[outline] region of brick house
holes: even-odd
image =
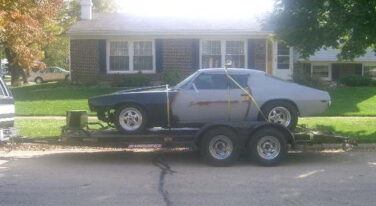
[[[70,39],[70,48],[71,76],[72,80],[77,82],[92,79],[105,79],[109,80],[124,75],[140,72],[157,80],[161,72],[171,69],[180,69],[185,76],[201,68],[223,67],[227,59],[232,60],[232,67],[248,68],[257,69],[284,79],[291,79],[295,63],[299,61],[303,62],[306,69],[313,74],[321,76],[323,79],[332,80],[349,73],[360,74],[372,73],[372,69],[376,69],[376,57],[372,51],[368,52],[365,57],[359,58],[352,62],[337,62],[336,57],[336,50],[321,50],[308,59],[301,60],[291,47],[290,48],[273,40],[273,31],[264,29],[259,19],[225,20],[182,18],[137,16],[117,13],[91,15],[91,0],[81,0],[81,19],[69,31]]]

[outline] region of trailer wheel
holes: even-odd
[[[276,129],[272,128],[263,128],[252,135],[252,136],[248,144],[249,154],[250,159],[255,161],[259,164],[263,166],[273,166],[277,165],[284,159],[287,154],[287,142],[284,134],[280,131]]]
[[[212,165],[217,166],[229,166],[237,160],[239,156],[239,143],[236,134],[231,130],[227,128],[215,128],[205,133],[202,139],[200,146],[200,152],[203,159],[205,161]]]
[[[115,112],[115,120],[114,122],[116,126],[119,131],[125,134],[132,134],[141,132],[145,129],[147,122],[147,118],[146,114],[143,109],[138,106],[134,105],[126,105],[119,107]]]

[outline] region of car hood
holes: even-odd
[[[165,85],[162,85],[158,86],[153,86],[137,88],[132,89],[122,90],[117,92],[111,93],[114,94],[120,94],[133,93],[137,93],[154,92],[164,92],[166,91],[166,87]]]

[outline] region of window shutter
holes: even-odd
[[[163,70],[163,40],[161,39],[156,39],[155,42],[155,49],[156,67],[156,71],[157,73],[161,73]]]
[[[193,39],[192,46],[192,64],[193,70],[197,70],[200,69],[200,40],[198,39]]]
[[[99,40],[99,69],[100,73],[106,73],[106,65],[107,67],[106,60],[107,60],[106,55],[106,40]]]
[[[247,44],[247,50],[248,54],[247,52],[248,68],[250,69],[254,69],[255,67],[255,44],[253,39],[248,39]]]

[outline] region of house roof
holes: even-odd
[[[316,52],[307,59],[301,59],[302,61],[319,62],[337,62],[338,60],[338,55],[340,52],[340,50],[331,48],[328,48],[324,49],[320,49],[320,50]],[[376,60],[376,53],[371,49],[367,49],[365,54],[361,56],[354,59],[352,60],[355,62],[375,62]]]
[[[212,19],[173,17],[168,17],[138,16],[129,14],[115,13],[110,14],[95,14],[91,20],[82,20],[73,25],[68,32],[71,36],[78,35],[175,35],[216,34],[232,34],[236,35],[261,34],[268,34],[272,31],[263,30],[263,24],[260,17],[236,19]]]

